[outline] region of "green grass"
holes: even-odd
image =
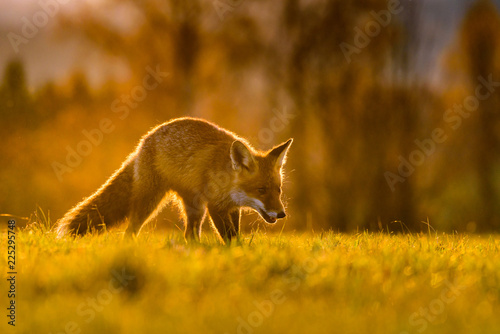
[[[500,333],[500,258],[499,254],[500,238],[438,234],[423,235],[353,234],[323,233],[319,234],[243,235],[240,241],[228,246],[220,245],[211,233],[204,233],[202,244],[185,245],[180,232],[160,233],[145,233],[136,240],[122,240],[122,236],[114,232],[74,239],[70,238],[58,239],[43,226],[34,226],[17,232],[17,318],[15,331],[6,324],[6,317],[2,314],[1,332],[32,333],[318,333]],[[3,313],[7,313],[6,282],[2,279],[1,292]],[[112,280],[119,272],[130,276],[121,283]],[[1,247],[6,253],[6,232],[2,236]],[[6,273],[6,254],[0,261]]]

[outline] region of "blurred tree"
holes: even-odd
[[[478,95],[475,89],[480,82],[479,77],[486,81],[492,77],[494,81],[498,81],[499,75],[498,60],[500,56],[500,16],[494,4],[489,0],[477,0],[470,8],[465,17],[461,28],[460,41],[464,64],[469,77],[470,91],[470,96]],[[498,207],[498,187],[495,183],[495,170],[500,160],[500,151],[498,131],[500,116],[498,108],[499,103],[498,92],[494,92],[488,99],[481,101],[477,110],[478,126],[475,132],[475,154],[474,158],[479,184],[479,192],[482,204],[481,211],[478,216],[480,230],[498,230],[500,226],[500,219]]]
[[[69,81],[70,91],[70,101],[75,104],[82,106],[86,106],[90,105],[93,101],[92,95],[90,91],[89,84],[86,77],[84,73],[80,71],[75,71],[72,75]]]
[[[423,116],[425,109],[423,103],[430,97],[426,89],[426,84],[422,84],[417,76],[416,64],[422,42],[420,35],[422,30],[421,9],[421,2],[406,1],[402,5],[405,9],[402,15],[400,31],[401,36],[391,49],[390,67],[391,95],[388,108],[391,112],[390,117],[396,118],[396,125],[393,140],[397,143],[400,156],[407,159],[416,148],[414,141],[419,137],[419,131],[425,133],[430,132],[422,124],[420,120]],[[405,178],[404,182],[398,184],[396,190],[389,195],[393,203],[388,220],[400,220],[412,231],[421,230],[421,225],[417,218],[416,207],[419,203],[415,196],[416,175]],[[388,194],[386,184],[382,193]],[[395,170],[399,166],[394,166],[391,170]],[[397,163],[401,163],[398,158]]]
[[[37,117],[42,121],[48,120],[56,116],[59,111],[61,111],[64,106],[64,101],[60,94],[59,89],[53,82],[49,82],[44,84],[41,88],[37,90],[34,96],[34,101],[36,108]]]
[[[13,60],[7,64],[3,79],[2,85],[0,89],[0,115],[3,125],[9,127],[9,129],[16,128],[16,129],[31,128],[35,127],[37,123],[37,119],[35,118],[32,100],[27,87],[24,66],[20,60]]]
[[[184,114],[191,116],[196,87],[194,75],[200,53],[200,22],[201,9],[199,0],[187,1],[166,0],[162,1],[147,1],[131,0],[129,1],[112,1],[107,5],[111,7],[126,6],[131,7],[136,15],[137,28],[130,33],[126,33],[112,25],[106,19],[90,10],[80,16],[84,19],[76,21],[67,17],[61,19],[66,29],[66,33],[72,30],[84,33],[87,39],[104,50],[125,60],[132,70],[134,85],[142,82],[144,76],[148,74],[147,68],[172,74],[172,80],[167,80],[150,92],[147,103],[154,105],[158,104],[154,97],[164,98],[167,96],[174,99],[172,108],[153,108],[157,118],[163,112],[167,113],[163,118],[167,119],[172,110],[182,110]]]
[[[413,119],[418,110],[411,92],[413,87],[406,85],[402,88],[396,89],[402,82],[388,82],[383,73],[391,64],[387,54],[410,54],[414,49],[402,50],[403,46],[398,43],[401,29],[395,17],[389,18],[390,22],[363,48],[348,61],[340,46],[343,42],[355,40],[359,28],[365,29],[367,22],[376,22],[372,14],[387,10],[387,3],[383,1],[338,1],[301,3],[295,0],[288,0],[284,6],[281,22],[284,42],[275,41],[279,49],[274,53],[285,58],[272,64],[285,64],[283,81],[298,113],[302,113],[293,124],[293,135],[299,138],[291,153],[300,158],[295,159],[295,192],[294,207],[298,207],[299,220],[305,221],[309,211],[327,224],[319,227],[329,227],[343,231],[358,228],[376,228],[381,220],[385,224],[393,220],[404,220],[409,226],[414,220],[412,182],[408,182],[396,193],[391,193],[383,174],[392,166],[387,161],[388,152],[397,142],[402,146],[401,153],[407,152],[416,124]],[[312,155],[306,124],[311,124],[310,118],[315,118],[324,138],[322,142],[325,150],[323,166],[313,166],[307,157]],[[315,180],[314,175],[318,175],[318,167],[321,171],[321,178]],[[318,189],[325,189],[324,193],[318,193]]]

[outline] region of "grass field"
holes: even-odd
[[[75,239],[57,239],[42,226],[35,225],[30,228],[16,231],[16,327],[7,325],[8,284],[2,279],[2,333],[292,333],[500,333],[500,258],[499,254],[500,236],[485,237],[441,234],[341,234],[335,233],[266,235],[259,233],[242,236],[240,241],[227,246],[220,245],[211,233],[204,233],[202,244],[185,245],[180,232],[160,233],[145,233],[136,240],[123,241],[120,233],[108,233]],[[2,233],[1,249],[7,254],[7,233]],[[6,276],[7,258],[5,254],[0,260]]]

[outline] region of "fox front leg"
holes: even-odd
[[[235,210],[237,211],[231,212],[230,216],[233,226],[235,230],[236,235],[240,234],[239,233],[240,227],[240,209]]]
[[[230,214],[227,212],[222,212],[210,207],[208,208],[210,216],[217,231],[224,242],[231,241],[232,238],[237,236],[237,231],[232,221]]]

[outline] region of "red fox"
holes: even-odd
[[[201,229],[207,210],[215,229],[223,240],[229,240],[239,234],[240,210],[244,206],[253,209],[268,223],[275,223],[277,219],[286,217],[285,210],[281,201],[282,169],[292,138],[266,152],[259,151],[251,147],[247,141],[230,132],[202,119],[188,118],[178,118],[160,125],[153,129],[142,138],[134,152],[130,154],[118,170],[93,194],[75,206],[57,224],[57,231],[60,236],[66,234],[81,235],[93,230],[100,231],[105,227],[113,226],[128,218],[129,222],[125,235],[137,235],[143,225],[161,209],[169,192],[175,192],[182,205],[185,223],[184,238],[199,240],[201,235]]]

